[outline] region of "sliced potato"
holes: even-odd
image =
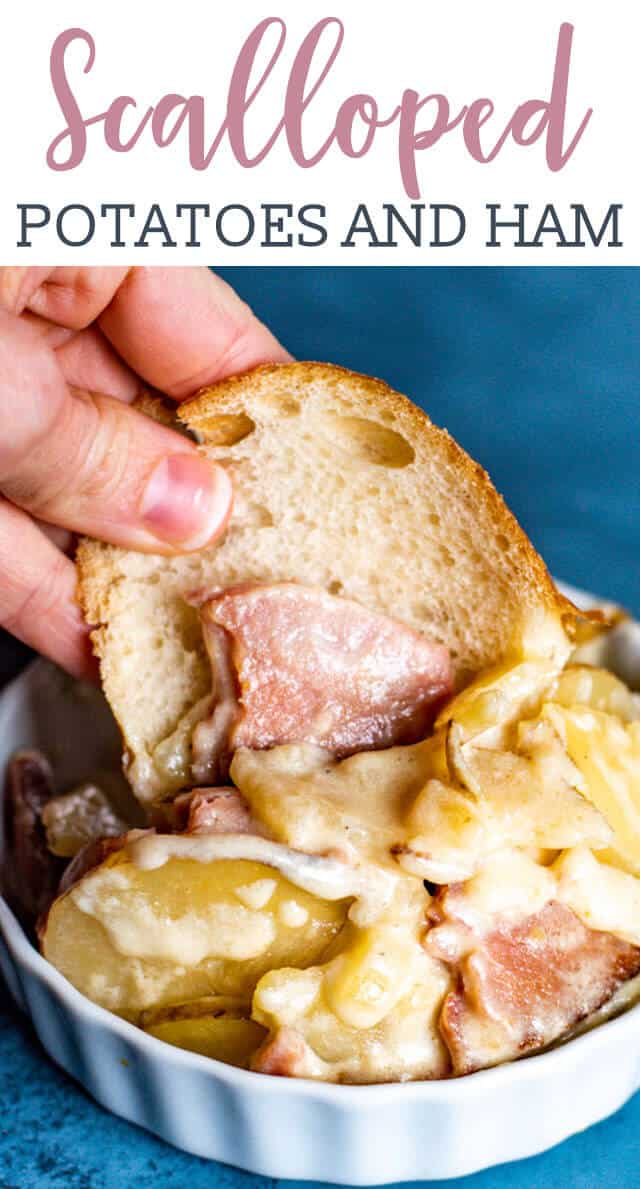
[[[116,812],[102,789],[91,782],[86,782],[65,794],[54,797],[44,806],[41,816],[46,833],[48,847],[52,854],[65,858],[73,858],[88,844],[96,840],[123,835],[130,827]]]
[[[437,780],[429,780],[417,798],[408,819],[406,844],[396,847],[396,855],[401,866],[408,871],[439,884],[443,884],[468,879],[482,860],[496,846],[489,837],[486,805],[465,791]]]
[[[558,663],[547,658],[512,661],[482,673],[443,707],[436,721],[434,733],[429,740],[419,745],[423,750],[421,758],[426,781],[432,779],[444,784],[459,783],[471,793],[468,768],[466,778],[460,779],[460,767],[466,767],[463,748],[471,743],[484,748],[510,748],[514,742],[514,727],[523,717],[538,711],[543,698],[558,675]]]
[[[551,869],[558,881],[558,897],[573,910],[588,927],[601,932],[614,934],[631,945],[640,946],[640,880],[630,873],[602,861],[585,846],[563,852],[555,861]]]
[[[221,996],[210,996],[198,1000],[145,1012],[140,1022],[146,1032],[169,1044],[246,1069],[253,1054],[265,1040],[267,1033],[266,1029],[250,1018],[250,1007],[240,1000]]]
[[[640,722],[623,723],[618,718],[587,706],[566,707],[550,702],[543,707],[543,714],[553,725],[562,739],[572,760],[584,777],[584,793],[603,815],[614,832],[614,841],[603,855],[626,868],[633,874],[640,875]]]
[[[616,716],[624,722],[630,722],[640,718],[640,701],[620,679],[607,670],[586,665],[571,665],[566,668],[554,684],[548,695],[548,700],[567,708],[583,705]]]
[[[249,1000],[258,979],[268,970],[283,965],[307,966],[316,963],[345,920],[349,901],[327,902],[296,887],[270,866],[242,859],[203,861],[171,857],[161,868],[145,870],[135,864],[126,845],[84,876],[53,904],[41,934],[42,952],[76,987],[94,1001],[134,1021],[142,1010],[220,993]]]
[[[549,722],[540,720],[519,724],[516,741],[520,751],[496,750],[456,743],[460,756],[453,761],[460,789],[436,780],[429,781],[416,799],[407,820],[408,836],[406,848],[398,850],[401,866],[439,884],[468,879],[488,855],[504,847],[520,846],[553,850],[584,844],[598,848],[607,847],[613,835],[603,812],[581,793],[582,779]]]
[[[544,694],[558,673],[558,665],[551,660],[535,659],[498,667],[481,674],[444,707],[436,721],[436,729],[444,727],[452,720],[459,724],[462,743],[473,739],[480,746],[504,745],[506,728],[527,714],[536,711]]]

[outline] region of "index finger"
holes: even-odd
[[[0,292],[13,295],[13,312],[26,308],[58,324],[77,329],[96,319],[106,337],[129,366],[150,384],[180,401],[202,386],[264,362],[285,362],[291,357],[228,284],[204,267],[152,267],[124,270],[117,268],[62,268],[46,270],[4,270]]]
[[[205,268],[157,268],[132,268],[99,320],[102,331],[130,366],[156,388],[179,400],[192,394],[205,385],[265,362],[285,362],[292,358],[228,284]]]

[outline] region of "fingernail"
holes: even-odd
[[[231,502],[231,483],[226,471],[196,454],[181,453],[163,459],[152,472],[143,495],[140,510],[144,525],[159,540],[187,550],[195,550],[204,546],[221,530],[228,516]]]

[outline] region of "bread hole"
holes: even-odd
[[[272,393],[270,394],[264,394],[260,399],[260,404],[263,409],[269,413],[274,413],[281,417],[293,417],[300,413],[300,404],[298,400],[287,393]]]
[[[432,512],[428,514],[428,521],[431,526],[435,527],[439,527],[441,523],[441,517],[436,513]]]
[[[252,527],[272,527],[274,524],[274,519],[272,514],[268,508],[260,504],[253,504],[248,508],[250,521]]]
[[[331,433],[348,448],[351,454],[363,461],[391,468],[402,468],[412,463],[416,457],[412,446],[402,435],[378,422],[355,416],[336,416],[329,417]]]
[[[447,548],[443,546],[439,551],[439,553],[441,560],[446,567],[451,568],[455,565],[455,560],[452,554]]]
[[[300,411],[300,405],[298,401],[292,397],[287,396],[281,399],[278,408],[280,415],[286,417],[290,417],[298,415]]]
[[[209,416],[200,421],[198,427],[207,443],[218,446],[230,446],[235,445],[250,435],[256,428],[255,423],[245,412],[234,414],[222,414]]]
[[[332,595],[337,596],[341,595],[344,589],[342,581],[335,579],[329,583],[327,588],[328,592]]]
[[[500,550],[504,552],[508,552],[510,548],[510,542],[508,538],[503,534],[498,534],[496,538],[496,542]]]

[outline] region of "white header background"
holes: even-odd
[[[635,0],[542,0],[527,6],[508,0],[461,0],[457,5],[406,0],[383,3],[338,0],[332,5],[287,0],[268,9],[252,0],[225,6],[201,0],[182,0],[175,6],[119,0],[104,4],[60,0],[4,6],[0,44],[0,150],[3,156],[0,195],[0,263],[147,263],[394,265],[579,265],[640,263],[637,65],[639,22]],[[530,98],[549,99],[559,29],[563,21],[575,25],[565,138],[567,144],[590,106],[595,112],[575,153],[561,173],[548,171],[543,137],[533,147],[519,147],[510,139],[494,163],[482,165],[471,160],[458,128],[417,156],[422,203],[451,203],[463,208],[468,222],[465,238],[454,248],[430,248],[431,220],[425,218],[425,243],[418,248],[400,234],[398,248],[370,248],[364,235],[355,236],[356,248],[340,247],[359,202],[365,204],[384,237],[381,203],[393,203],[410,219],[411,201],[403,190],[397,158],[397,125],[378,131],[373,149],[362,160],[347,160],[334,145],[320,164],[304,171],[292,162],[284,137],[259,167],[242,169],[225,143],[204,173],[190,169],[185,128],[169,148],[158,149],[147,130],[132,152],[118,154],[106,148],[102,124],[89,128],[84,162],[72,171],[55,173],[46,166],[47,146],[66,125],[50,83],[49,57],[55,37],[69,27],[83,27],[95,39],[96,59],[90,74],[83,74],[87,48],[78,44],[67,55],[68,76],[84,118],[105,110],[120,93],[135,96],[140,114],[168,92],[206,96],[208,140],[213,139],[224,117],[230,73],[243,42],[258,22],[271,14],[287,21],[287,42],[279,63],[249,117],[250,143],[258,148],[280,118],[288,69],[304,36],[321,17],[339,16],[346,26],[342,51],[304,120],[314,147],[327,138],[341,100],[361,90],[375,96],[384,115],[393,112],[406,88],[446,94],[454,114],[475,99],[489,95],[497,108],[482,138],[492,145],[519,104]],[[552,202],[569,239],[573,238],[572,202],[583,204],[597,230],[609,205],[621,202],[620,247],[558,248],[555,235],[543,235],[544,248],[514,248],[514,231],[503,233],[501,249],[487,249],[488,203],[502,203],[502,218],[515,218],[513,203],[528,203],[527,227],[532,236],[546,205]],[[255,235],[244,247],[224,247],[215,234],[215,213],[227,204],[244,204],[256,215]],[[65,247],[56,233],[56,215],[67,204],[86,204],[96,215],[95,237],[83,247]],[[263,247],[263,203],[290,203],[295,213],[284,229],[294,235],[293,247]],[[296,209],[309,202],[326,206],[327,243],[320,247],[299,247]],[[19,203],[42,203],[51,209],[50,226],[32,233],[32,248],[20,248]],[[162,235],[149,235],[147,248],[134,247],[152,203],[159,203],[178,247],[162,247]],[[175,220],[177,203],[209,203],[212,217],[199,226],[200,248],[187,248],[188,219]],[[134,203],[136,216],[122,219],[123,248],[112,248],[113,218],[99,218],[104,203]],[[67,217],[66,234],[80,236],[87,223]]]

